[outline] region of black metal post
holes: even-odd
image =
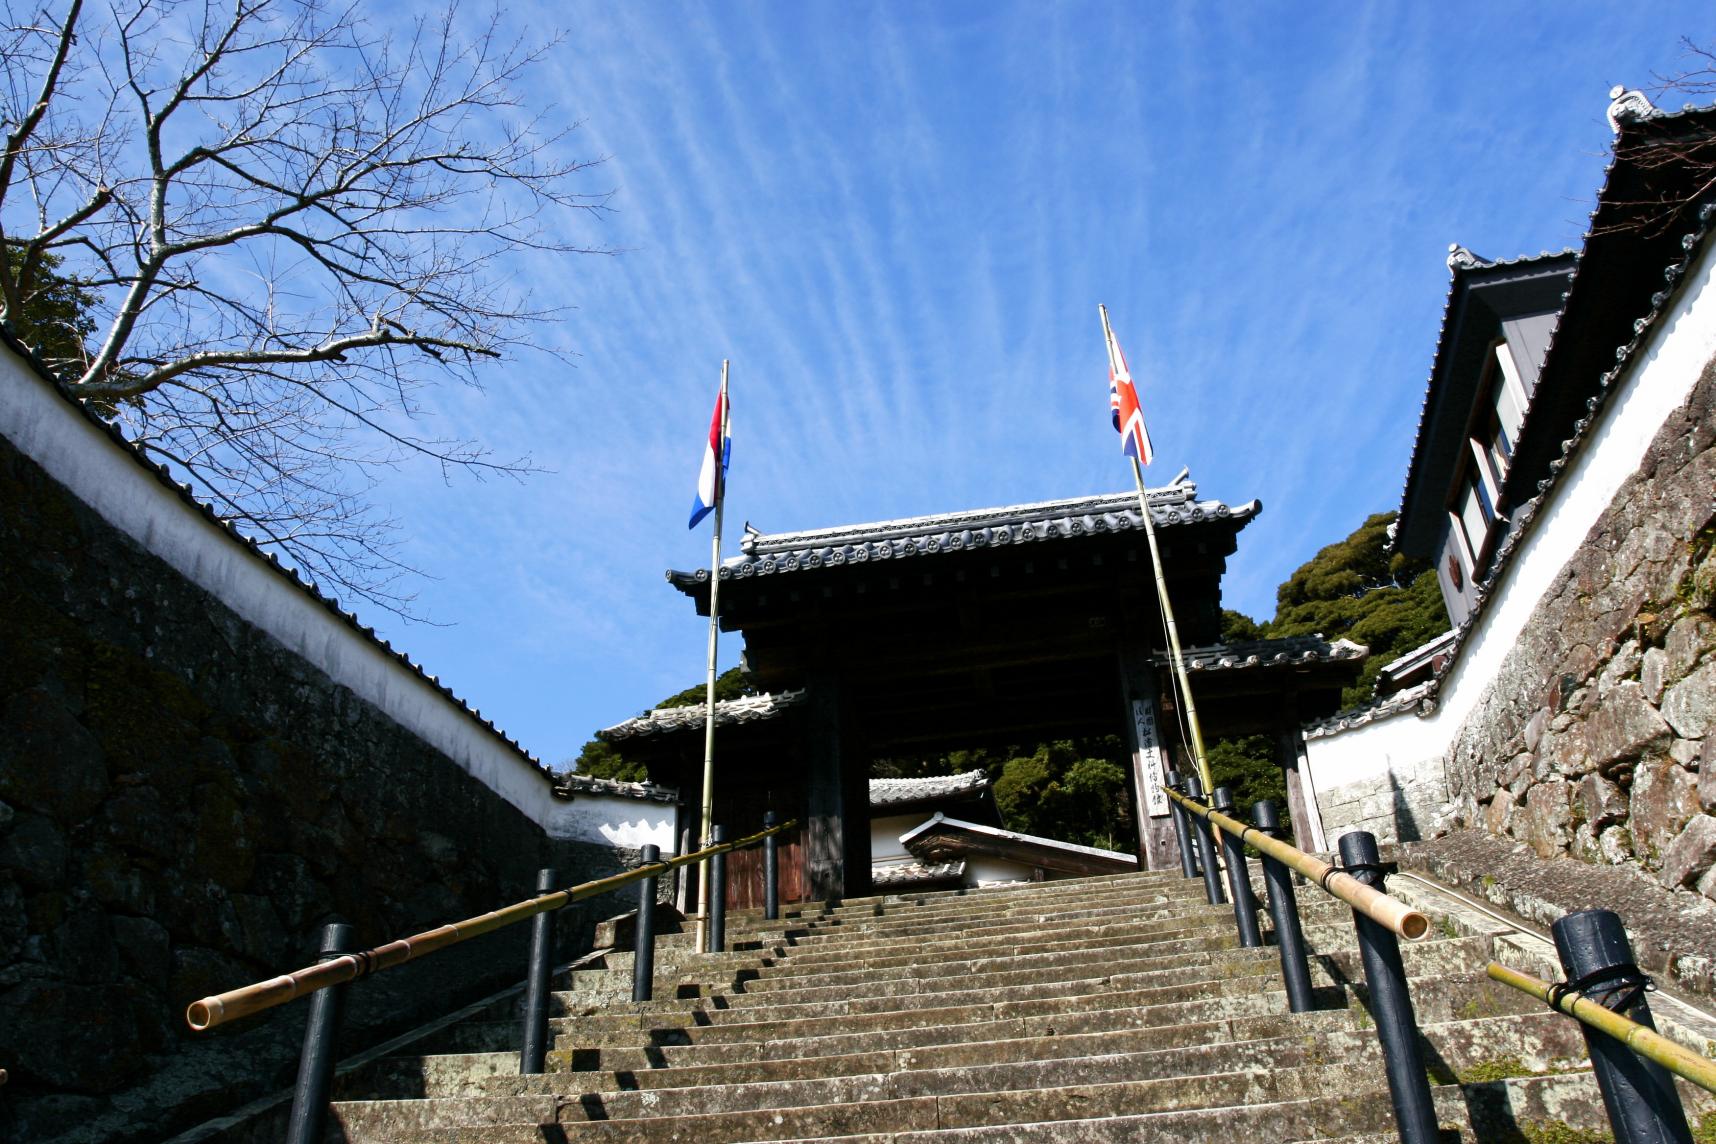
[[[725,924],[725,852],[713,856],[709,863],[710,872],[707,909],[708,923],[708,952],[714,953],[723,952],[725,944],[724,930]],[[711,829],[710,843],[719,844],[725,841],[725,828],[716,824]]]
[[[1179,848],[1182,877],[1189,879],[1199,876],[1188,820],[1188,814],[1180,804],[1170,800],[1170,810]],[[1181,794],[1185,794],[1185,786],[1177,771],[1168,771],[1165,778],[1166,784],[1171,790]]]
[[[771,921],[779,919],[777,836],[770,834],[763,843],[764,881],[764,918]],[[765,814],[763,822],[766,829],[771,829],[778,825],[778,819],[775,813],[771,811]]]
[[[544,1073],[548,1039],[548,1016],[553,939],[554,911],[533,916],[527,973],[520,1066],[520,1075],[534,1075]],[[552,868],[539,869],[535,889],[538,896],[556,889],[557,874]]]
[[[1397,936],[1385,927],[1354,910],[1357,931],[1371,1009],[1384,1055],[1386,1073],[1398,1131],[1402,1144],[1435,1144],[1439,1139],[1437,1121]],[[1378,891],[1386,891],[1374,834],[1357,830],[1340,837],[1339,852],[1347,873]]]
[[[1632,1051],[1624,1043],[1590,1026],[1582,1025],[1587,1047],[1617,1144],[1689,1144],[1693,1140],[1672,1076],[1659,1065]],[[1567,980],[1586,996],[1640,1024],[1655,1029],[1644,989],[1646,978],[1634,962],[1633,952],[1620,916],[1606,909],[1589,909],[1566,915],[1552,924],[1552,934]]]
[[[1279,951],[1283,978],[1291,1012],[1309,1012],[1314,1006],[1305,945],[1290,870],[1278,860],[1263,854],[1261,859],[1267,888],[1268,906]],[[1253,804],[1252,821],[1259,830],[1280,839],[1287,833],[1281,825],[1276,807],[1271,801],[1264,800]]]
[[[632,998],[634,1002],[653,1000],[654,954],[655,935],[654,926],[658,878],[650,875],[639,882],[637,915],[634,930],[634,968]],[[644,845],[641,854],[641,864],[647,866],[660,862],[660,849],[654,845]]]
[[[286,1144],[319,1144],[327,1115],[346,985],[339,985],[321,990],[312,995],[286,1137]],[[322,928],[318,962],[326,962],[353,950],[352,927],[342,923],[331,923]]]
[[[1251,887],[1243,843],[1232,835],[1222,831],[1222,845],[1227,867],[1228,888],[1232,900],[1238,934],[1242,947],[1251,948],[1261,947],[1263,943],[1257,919],[1258,906]],[[1220,786],[1212,793],[1212,808],[1232,818],[1234,807],[1231,790],[1225,786]]]
[[[1196,840],[1208,904],[1223,904],[1226,900],[1221,884],[1219,870],[1210,826],[1206,820],[1187,811],[1188,825]],[[1187,775],[1186,780],[1188,798],[1206,805],[1201,781],[1197,775]]]

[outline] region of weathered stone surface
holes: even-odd
[[[1562,782],[1544,782],[1530,788],[1523,807],[1516,811],[1509,832],[1532,847],[1540,857],[1551,857],[1566,849],[1570,843],[1572,794],[1572,785]]]
[[[1665,663],[1664,668],[1665,680],[1671,683],[1684,677],[1705,653],[1716,647],[1716,623],[1705,612],[1693,611],[1678,619],[1670,629],[1664,642]]]
[[[1673,763],[1666,760],[1639,767],[1635,773],[1630,802],[1629,826],[1633,835],[1634,851],[1649,870],[1659,868],[1662,855],[1686,823],[1699,811],[1695,777]]]
[[[1504,787],[1496,792],[1484,811],[1484,824],[1491,833],[1500,834],[1506,833],[1515,803],[1514,795]]]
[[[118,986],[73,985],[54,981],[30,981],[0,994],[0,1010],[8,1015],[0,1025],[0,1054],[15,1064],[18,1079],[41,1081],[75,1092],[112,1092],[136,1077],[145,1067],[140,1033],[131,1002],[134,990]]]
[[[552,843],[503,798],[137,547],[0,440],[0,693],[0,1064],[13,1072],[0,1103],[0,1139],[160,1139],[271,1087],[297,1052],[291,1015],[247,1024],[219,1036],[218,1070],[187,1063],[199,1049],[184,1033],[181,1007],[194,995],[251,981],[311,959],[317,927],[339,915],[376,942],[484,911],[528,893],[537,867],[554,864],[574,882],[615,870],[615,852]],[[496,936],[493,949],[405,967],[353,994],[346,1031],[353,1045],[426,1012],[438,1014],[517,976],[523,933]],[[565,942],[580,940],[589,915],[581,910],[561,927]],[[90,1117],[124,1107],[125,1122],[99,1133]]]
[[[1667,654],[1662,648],[1652,647],[1645,652],[1642,658],[1639,673],[1641,688],[1647,701],[1653,704],[1659,703],[1667,681],[1666,674]]]
[[[118,953],[127,975],[160,992],[166,991],[172,970],[170,936],[165,927],[146,917],[116,916],[110,921]]]
[[[1716,864],[1716,818],[1701,814],[1694,817],[1670,845],[1663,856],[1662,882],[1671,889],[1693,884]]]
[[[25,888],[57,888],[63,885],[67,853],[66,841],[62,832],[48,817],[39,814],[23,813],[18,815],[11,828],[0,840],[0,871],[10,870]]]
[[[1622,825],[1616,825],[1603,830],[1598,840],[1599,850],[1604,860],[1610,864],[1616,865],[1631,862],[1634,857],[1632,833],[1629,827]]]
[[[1618,684],[1599,702],[1585,723],[1585,739],[1590,766],[1604,772],[1618,762],[1639,757],[1647,748],[1666,742],[1670,732],[1669,724],[1645,698],[1639,683],[1630,680]]]
[[[1687,738],[1703,738],[1716,728],[1716,657],[1665,691],[1662,703],[1662,714],[1677,734]]]
[[[1628,800],[1615,784],[1597,774],[1589,774],[1578,785],[1578,811],[1583,820],[1597,830],[1623,820],[1628,812]]]
[[[1704,740],[1700,754],[1698,794],[1702,808],[1708,811],[1716,808],[1716,736],[1709,736]]]
[[[82,821],[97,807],[108,788],[107,766],[99,742],[77,719],[61,699],[44,687],[35,687],[7,699],[0,707],[0,797],[18,806],[49,815],[65,826]]]

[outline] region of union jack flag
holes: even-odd
[[[1153,450],[1138,398],[1135,384],[1129,372],[1122,352],[1112,332],[1104,308],[1103,317],[1105,336],[1110,364],[1110,398],[1111,418],[1114,428],[1122,434],[1123,453],[1136,459],[1143,466],[1148,466],[1153,459]]]

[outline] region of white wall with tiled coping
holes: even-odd
[[[1674,303],[1656,320],[1570,464],[1551,487],[1527,533],[1500,574],[1482,614],[1460,643],[1456,660],[1440,683],[1435,710],[1427,716],[1408,711],[1307,739],[1303,774],[1313,788],[1330,847],[1346,831],[1366,828],[1378,833],[1380,791],[1391,784],[1426,795],[1439,784],[1446,798],[1446,758],[1461,728],[1479,707],[1530,618],[1624,484],[1637,471],[1659,429],[1686,400],[1716,349],[1716,243],[1706,243]]]

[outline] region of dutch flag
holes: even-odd
[[[716,507],[722,494],[726,472],[730,459],[730,412],[724,378],[716,401],[688,528],[693,528]]]

